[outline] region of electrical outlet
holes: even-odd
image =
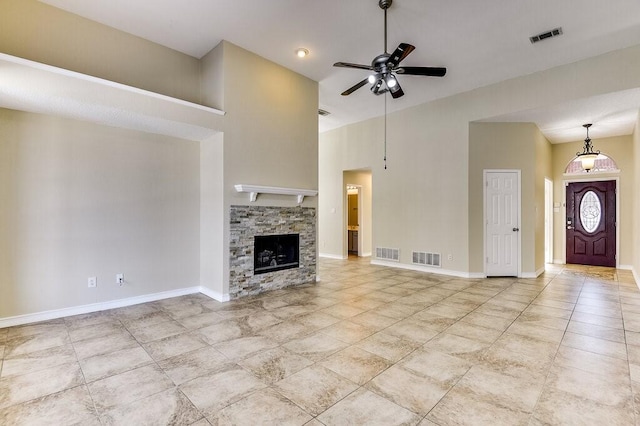
[[[451,261],[453,260],[453,256],[452,254],[448,254],[447,259],[449,260],[447,261]]]
[[[97,277],[89,277],[88,280],[88,288],[95,288],[97,285]]]
[[[120,285],[121,287],[124,283],[124,274],[120,274],[122,273],[116,275],[116,283]]]

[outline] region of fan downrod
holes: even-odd
[[[388,9],[392,4],[393,0],[379,0],[379,7],[384,10]]]

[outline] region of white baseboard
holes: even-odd
[[[200,286],[192,287],[139,296],[129,298],[72,307],[46,311],[4,318],[0,318],[0,328],[15,326],[44,321],[70,316],[83,314],[107,310],[160,300],[197,293],[202,293],[219,301],[229,301],[229,295],[223,295]]]
[[[545,268],[543,267],[541,268],[540,268],[534,272],[522,272],[521,274],[521,278],[536,278],[542,274],[543,272],[544,274]]]
[[[230,300],[230,296],[228,293],[226,294],[221,293],[210,289],[205,287],[199,287],[199,292],[220,302],[226,302]]]
[[[389,267],[430,273],[464,278],[483,278],[486,276],[482,273],[470,273],[425,266],[400,263],[396,262],[392,262],[376,259],[371,259],[371,265],[385,266]]]
[[[372,253],[370,252],[366,252],[368,253],[364,253],[360,256],[363,257],[371,257],[372,255]]]
[[[472,279],[483,278],[487,278],[486,274],[481,272],[471,272],[467,274],[468,276],[466,277]]]
[[[565,264],[565,260],[563,259],[554,259],[553,262],[553,264]]]
[[[346,257],[341,255],[337,255],[325,253],[319,253],[319,257],[333,259],[340,260],[344,260],[348,258]]]
[[[618,269],[627,270],[633,270],[633,266],[631,265],[618,265],[617,267]]]
[[[538,276],[534,273],[530,272],[523,272],[520,274],[520,278],[531,279],[531,278],[535,278]]]
[[[457,277],[473,279],[482,278],[486,278],[486,274],[482,272],[465,272],[418,265],[412,265],[375,259],[371,259],[371,264],[376,265],[417,271]],[[535,272],[525,272],[521,273],[521,278],[536,278],[544,272],[544,267]]]
[[[634,268],[632,268],[632,271],[635,282],[639,289],[640,289],[640,275],[636,269]]]

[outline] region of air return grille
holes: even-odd
[[[563,31],[561,27],[560,27],[532,36],[529,38],[531,43],[536,43],[543,40],[561,35],[563,34]]]
[[[325,116],[330,115],[330,112],[327,111],[322,109],[318,109],[318,114],[321,116]]]
[[[439,253],[417,252],[414,251],[412,254],[412,260],[414,264],[430,266],[441,267],[441,256]]]
[[[399,249],[391,248],[385,248],[377,247],[376,250],[376,258],[381,259],[389,260],[399,262]]]

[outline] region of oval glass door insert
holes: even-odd
[[[601,214],[601,204],[599,199],[593,191],[588,191],[583,197],[580,204],[580,221],[585,231],[592,234],[598,227],[600,223],[602,215]]]

